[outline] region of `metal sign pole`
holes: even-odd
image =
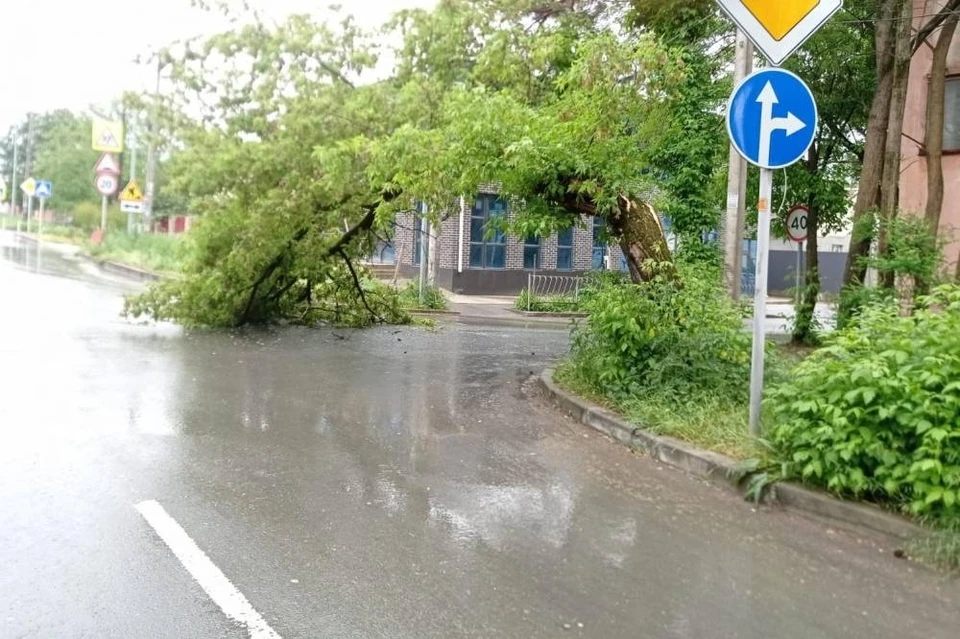
[[[801,273],[803,249],[803,241],[797,243],[796,270],[795,269],[796,287],[795,285],[796,293],[796,300],[795,307],[799,308],[802,298],[802,284]]]
[[[28,234],[30,233],[32,213],[33,195],[27,195],[27,224],[26,233]]]
[[[39,210],[38,227],[38,238],[42,236],[43,226],[43,219],[45,206],[45,202],[46,198],[40,198]]]
[[[760,433],[761,409],[764,377],[765,327],[767,295],[767,273],[768,269],[771,214],[770,204],[772,193],[773,171],[769,169],[760,169],[760,187],[758,207],[757,246],[755,285],[752,362],[749,424],[751,434],[758,437]]]
[[[14,137],[14,146],[13,163],[10,187],[10,215],[12,216],[16,215],[16,202],[17,184],[16,179],[18,164],[18,156],[19,144],[15,135]]]
[[[104,234],[106,232],[107,222],[107,213],[108,201],[107,196],[104,195],[102,198],[101,221],[101,230]]]

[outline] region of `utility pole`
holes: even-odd
[[[420,256],[419,279],[419,302],[422,307],[425,303],[426,289],[428,282],[428,272],[430,247],[429,242],[430,224],[427,215],[428,210],[426,204],[422,204],[423,212],[420,223]]]
[[[747,163],[731,143],[729,153],[729,164],[726,214],[723,220],[722,229],[725,271],[725,281],[729,296],[734,300],[739,300],[741,293],[741,279],[746,210]],[[734,84],[738,85],[752,72],[753,62],[753,45],[743,31],[737,30]]]
[[[32,113],[28,113],[28,128],[26,144],[26,159],[24,169],[24,174],[26,178],[31,177],[34,145],[34,117]],[[32,197],[24,193],[22,202],[23,202],[22,210],[27,212],[28,219],[27,223],[29,228],[29,218],[32,201]]]
[[[155,180],[156,176],[156,138],[158,127],[158,105],[160,97],[160,85],[162,66],[162,52],[158,52],[156,73],[155,88],[151,108],[147,154],[146,179],[144,215],[145,225],[149,233],[152,227],[152,218],[154,201],[156,190]],[[173,224],[171,219],[168,232],[172,231]]]
[[[15,210],[16,194],[19,189],[16,179],[18,164],[19,140],[19,135],[15,133],[13,140],[14,149],[13,152],[13,163],[10,186],[10,210],[9,212],[11,216],[15,215]]]
[[[439,224],[430,223],[428,229],[428,267],[427,282],[429,286],[436,287],[436,280],[438,272],[438,258],[439,256],[438,245],[440,230]]]
[[[132,129],[129,134],[129,140],[128,144],[131,153],[130,174],[129,179],[135,182],[137,174],[137,140],[135,132]],[[127,233],[129,234],[134,232],[135,222],[135,213],[127,212]]]

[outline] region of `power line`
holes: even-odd
[[[935,13],[910,16],[910,18],[897,17],[891,18],[876,18],[854,19],[844,19],[836,20],[835,23],[852,24],[873,24],[881,22],[900,22],[906,20],[911,20],[927,18],[933,18],[941,16],[960,15],[960,11],[941,11]]]

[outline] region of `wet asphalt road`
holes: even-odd
[[[144,500],[158,501],[281,637],[401,637],[902,638],[956,638],[960,630],[960,585],[893,557],[888,541],[839,531],[793,515],[755,509],[730,494],[631,453],[525,396],[523,382],[566,348],[565,332],[467,326],[358,332],[297,329],[227,334],[132,324],[118,317],[120,295],[132,285],[94,275],[93,267],[72,258],[15,244],[9,234],[0,238],[0,637],[246,637],[246,630],[229,621],[133,507]]]

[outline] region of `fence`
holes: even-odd
[[[543,275],[529,272],[527,290],[527,310],[531,311],[536,300],[549,300],[551,304],[558,305],[568,304],[571,308],[576,307],[580,296],[581,285],[585,278],[576,276]]]

